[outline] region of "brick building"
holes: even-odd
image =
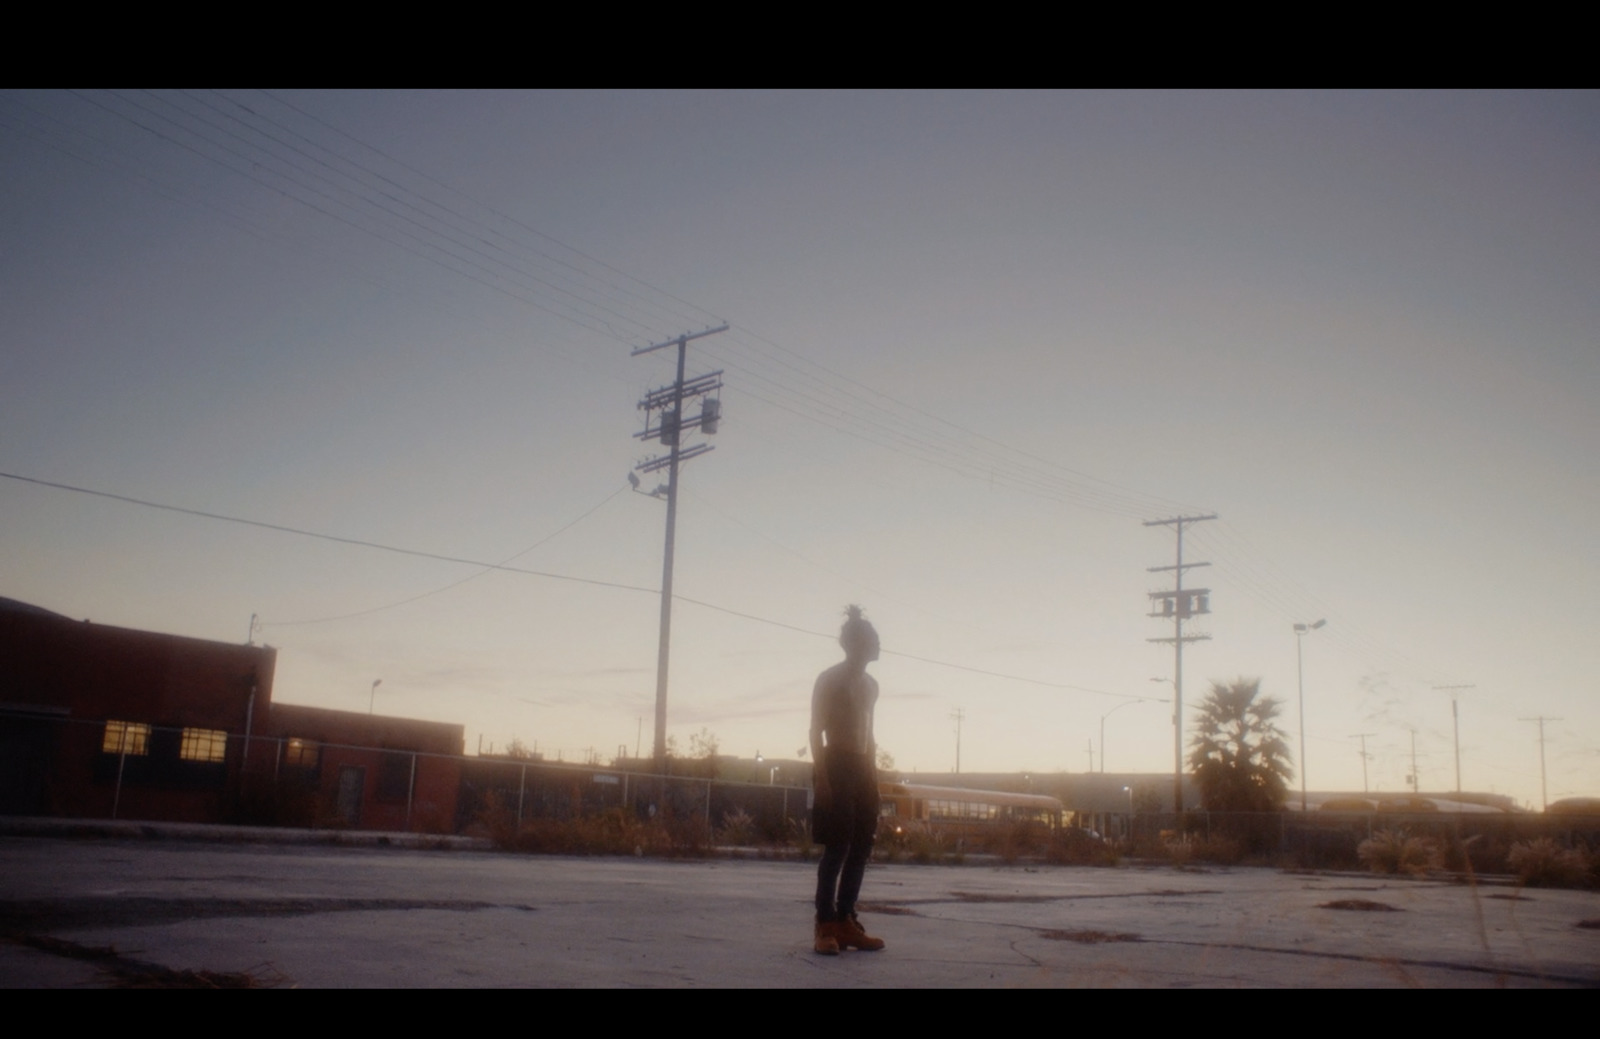
[[[206,822],[289,822],[383,829],[447,829],[453,820],[461,772],[462,726],[272,703],[276,651],[272,647],[219,642],[77,621],[26,603],[0,598],[0,814]]]

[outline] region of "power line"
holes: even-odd
[[[349,154],[319,143],[283,119],[222,93],[214,94],[245,115],[231,113],[187,91],[185,97],[261,138],[253,141],[161,95],[149,94],[154,103],[183,116],[181,121],[120,94],[108,95],[249,166],[247,171],[140,119],[79,92],[78,98],[165,141],[337,221],[520,302],[617,341],[631,342],[610,320],[645,329],[660,326],[659,314],[683,315],[682,306],[705,316],[712,312],[616,268],[473,199],[277,95],[262,92],[273,103],[331,131],[388,164],[486,212],[510,234],[409,186]],[[754,400],[967,478],[991,480],[1040,498],[1131,518],[1173,506],[1168,500],[1092,476],[1001,441],[871,387],[741,325],[728,340],[742,352],[719,360],[765,386],[766,393],[744,390]],[[1245,593],[1285,617],[1334,614],[1246,542],[1238,531],[1222,523],[1215,539],[1203,536],[1219,566]],[[1421,667],[1342,618],[1331,640],[1348,650],[1404,661],[1404,670],[1429,672],[1423,682],[1433,685],[1448,677]],[[555,244],[578,263],[519,241],[518,232]],[[536,273],[515,259],[519,251],[536,263],[559,266],[566,274]],[[217,139],[219,133],[268,158],[266,163]],[[590,264],[645,290],[641,292],[584,268]],[[645,316],[613,295],[618,293],[653,312]],[[266,170],[295,187],[292,191],[259,175]],[[285,138],[301,141],[332,159],[313,154]],[[327,174],[308,168],[287,153],[298,155]],[[317,188],[306,176],[334,188],[336,194]]]
[[[1128,514],[1146,514],[1158,499],[1079,473],[1006,445],[876,390],[784,348],[757,333],[744,332],[773,349],[769,350],[747,344],[757,365],[775,362],[793,375],[820,388],[844,404],[830,404],[812,393],[759,373],[749,364],[730,360],[729,364],[755,375],[779,393],[805,400],[809,406],[797,413],[816,419],[815,408],[821,406],[833,412],[836,417],[874,428],[891,440],[885,446],[908,452],[924,460],[947,465],[963,475],[1004,479],[1050,497],[1064,493],[1066,500],[1085,507]],[[438,250],[449,262],[443,262],[437,255],[419,254],[423,258],[498,290],[509,292],[513,297],[596,331],[602,331],[625,342],[629,340],[612,328],[605,318],[587,314],[577,317],[556,308],[572,304],[547,304],[489,281],[454,264],[461,263],[495,280],[528,280],[573,298],[579,305],[593,307],[645,330],[651,326],[606,304],[554,284],[454,237],[357,192],[355,197],[363,207],[376,206],[379,211],[402,220],[412,228],[397,228],[394,233],[427,249]],[[224,168],[240,173],[313,209],[415,254],[414,248],[304,198],[270,184],[251,171],[247,173],[223,162]],[[210,120],[202,119],[200,124],[275,158],[280,166],[308,174],[349,195],[349,189],[337,186],[322,173],[300,166],[258,142],[251,142]],[[196,129],[118,94],[119,99],[206,141],[210,145],[248,162],[251,158]],[[207,107],[330,171],[347,178],[353,177],[301,149],[201,100]],[[278,167],[272,173],[324,200],[328,204],[349,208],[351,204]],[[880,413],[886,402],[899,412],[887,423],[860,412],[862,406]],[[772,354],[774,349],[788,355],[825,374],[821,378],[782,357],[760,358],[760,354]],[[381,195],[419,215],[424,212],[411,202],[379,189]],[[154,94],[152,98],[191,119],[200,119],[196,114]],[[431,222],[452,227],[450,220],[428,215]],[[477,241],[490,245],[481,235],[465,232],[456,224],[455,233],[473,234]],[[382,178],[344,156],[339,159]],[[283,130],[311,142],[296,131],[275,123]],[[182,145],[214,162],[218,160],[187,145]],[[463,219],[458,212],[446,210],[451,219]],[[973,448],[973,439],[993,446]],[[132,119],[135,124],[162,135],[146,124]],[[953,439],[947,429],[970,442]],[[1038,466],[1042,465],[1060,470],[1056,474]],[[255,111],[231,102],[253,116]],[[464,255],[457,246],[466,248],[472,255]],[[130,117],[106,108],[125,119]],[[498,252],[505,253],[499,246],[492,246]]]
[[[463,232],[462,228],[428,214],[414,204],[369,184],[295,145],[211,104],[187,91],[179,91],[222,117],[240,125],[316,165],[365,189],[372,190],[401,209],[397,209],[344,186],[315,170],[294,164],[272,149],[245,138],[210,120],[201,120],[207,125],[290,166],[319,179],[335,189],[352,195],[363,204],[389,214],[422,232],[456,245],[487,262],[500,265],[533,282],[628,323],[648,332],[650,326],[601,302],[597,302],[515,265],[508,260],[495,257],[462,238],[470,238],[506,256],[511,255],[481,236]],[[194,118],[199,118],[176,104],[149,91],[144,93]],[[473,262],[460,254],[451,252],[465,262]],[[426,217],[432,224],[426,223],[416,217]],[[594,320],[605,321],[602,317],[591,315]],[[499,277],[501,272],[489,271]],[[309,144],[320,147],[302,137]],[[415,217],[401,210],[409,210]],[[233,102],[243,110],[251,111]]]
[[[660,590],[635,585],[529,569],[431,552],[388,545],[372,541],[313,531],[267,522],[168,504],[9,473],[0,472],[0,477],[23,482],[196,517],[231,523],[404,555],[603,587],[654,594]]]
[[[368,615],[416,602],[454,588],[506,566],[518,558],[547,543],[584,520],[621,494],[627,488],[618,488],[582,514],[545,537],[494,565],[450,583],[402,600],[371,608],[334,616],[293,621],[261,621],[265,627],[288,627],[344,620]]]
[[[0,478],[186,515],[409,556],[531,576],[548,578],[657,596],[660,589],[531,569],[456,556],[388,545],[382,543],[168,504],[0,471]],[[928,657],[885,649],[882,653],[928,664],[1006,680],[1124,699],[1141,700],[1150,698],[987,670]],[[726,615],[797,633],[829,640],[835,639],[838,634],[810,629],[675,593],[674,600]]]
[[[469,203],[479,206],[497,219],[560,247],[568,252],[694,311],[694,316],[690,317],[658,303],[654,305],[673,315],[675,321],[712,325],[726,323],[716,314],[633,275],[628,274],[562,241],[457,191],[436,178],[401,161],[311,113],[268,91],[258,91],[263,95],[336,133],[364,149]],[[571,264],[538,250],[530,250],[578,273],[608,285],[603,280]],[[619,286],[609,285],[619,291],[649,303],[648,298]],[[458,216],[455,211],[418,195],[430,204]],[[346,161],[359,166],[355,161],[344,157]]]
[[[115,94],[118,99],[252,165],[251,171],[242,170],[108,105],[74,92],[88,102],[224,169],[253,181],[287,199],[396,247],[412,255],[555,316],[626,344],[630,339],[603,325],[596,325],[487,280],[483,277],[444,262],[437,257],[410,247],[390,236],[338,213],[329,208],[269,182],[253,170],[257,164],[253,160],[206,137],[145,106]],[[336,205],[338,201],[327,194],[286,176],[285,179]],[[400,236],[412,239],[425,247],[431,244],[403,230]],[[482,265],[464,261],[481,269]]]

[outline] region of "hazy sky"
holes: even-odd
[[[1214,608],[1185,657],[1186,700],[1214,679],[1258,676],[1296,728],[1296,622],[1329,621],[1303,640],[1309,786],[1360,790],[1364,732],[1373,789],[1402,790],[1414,738],[1423,789],[1454,787],[1449,685],[1459,685],[1463,785],[1539,801],[1538,716],[1546,718],[1550,797],[1600,793],[1600,569],[1591,534],[1600,511],[1600,94],[748,93],[288,93],[283,92],[0,92],[0,472],[393,546],[648,589],[659,588],[664,504],[627,491],[626,473],[645,456],[638,398],[670,379],[670,350],[634,359],[632,348],[727,321],[732,330],[692,345],[690,374],[724,368],[723,427],[682,478],[676,580],[675,612],[669,730],[682,742],[708,726],[728,753],[791,756],[805,743],[811,681],[834,660],[843,605],[860,601],[881,631],[879,738],[903,768],[951,769],[960,708],[963,770],[1088,769],[1104,724],[1110,770],[1171,770],[1170,648],[1146,642],[1171,628],[1144,615],[1174,537],[1141,521],[1215,511],[1185,538]],[[243,642],[253,613],[279,655],[276,700],[364,711],[375,678],[379,711],[466,724],[469,747],[517,739],[568,760],[651,744],[659,599],[653,593],[481,568],[240,526],[0,478],[0,594],[101,623]]]

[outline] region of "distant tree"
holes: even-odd
[[[686,774],[696,775],[705,778],[717,778],[720,773],[720,764],[718,757],[720,750],[720,740],[708,727],[703,727],[689,738],[690,760]]]
[[[708,727],[703,727],[699,732],[690,736],[691,757],[703,759],[714,759],[720,751],[720,743],[718,738]]]
[[[1279,810],[1287,798],[1288,780],[1294,776],[1287,739],[1275,722],[1282,704],[1274,698],[1260,696],[1259,679],[1239,679],[1229,685],[1213,681],[1210,691],[1198,708],[1197,730],[1191,742],[1188,762],[1200,788],[1203,808],[1211,811],[1262,812]]]
[[[896,763],[892,754],[880,744],[877,748],[876,761],[877,769],[881,772],[894,772]]]

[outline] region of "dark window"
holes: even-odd
[[[403,801],[409,797],[413,755],[405,752],[384,751],[380,761],[377,795],[380,800]]]

